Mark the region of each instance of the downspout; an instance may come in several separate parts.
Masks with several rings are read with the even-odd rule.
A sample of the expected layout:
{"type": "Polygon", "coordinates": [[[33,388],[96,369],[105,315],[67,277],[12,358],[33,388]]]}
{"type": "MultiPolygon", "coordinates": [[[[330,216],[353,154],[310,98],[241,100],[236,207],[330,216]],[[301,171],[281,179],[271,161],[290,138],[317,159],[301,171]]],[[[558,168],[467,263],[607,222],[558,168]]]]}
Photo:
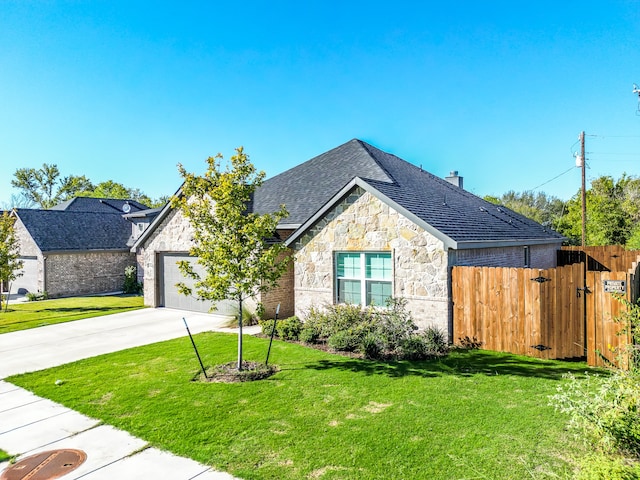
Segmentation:
{"type": "Polygon", "coordinates": [[[47,271],[46,264],[47,256],[43,256],[43,264],[42,262],[43,268],[43,287],[42,291],[43,293],[48,291],[47,288],[47,271]]]}

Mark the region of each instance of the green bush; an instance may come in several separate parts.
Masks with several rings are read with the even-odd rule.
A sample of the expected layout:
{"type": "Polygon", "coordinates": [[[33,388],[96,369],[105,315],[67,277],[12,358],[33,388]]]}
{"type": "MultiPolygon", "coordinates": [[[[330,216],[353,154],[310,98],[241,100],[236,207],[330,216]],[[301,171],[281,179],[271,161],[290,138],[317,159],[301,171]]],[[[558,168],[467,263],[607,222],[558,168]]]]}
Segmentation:
{"type": "Polygon", "coordinates": [[[420,334],[424,339],[427,350],[430,355],[442,355],[448,353],[449,347],[447,336],[442,330],[434,326],[429,326],[420,334]]]}
{"type": "Polygon", "coordinates": [[[387,309],[383,310],[379,310],[375,312],[376,322],[376,332],[383,338],[387,350],[391,351],[395,351],[401,348],[402,344],[409,339],[418,328],[413,321],[410,313],[406,309],[406,300],[402,298],[389,298],[387,301],[387,309]]]}
{"type": "Polygon", "coordinates": [[[274,320],[259,320],[259,324],[261,327],[262,334],[269,336],[271,336],[273,329],[274,324],[274,320]]]}
{"type": "Polygon", "coordinates": [[[379,335],[375,333],[370,332],[365,335],[362,339],[360,343],[359,350],[363,353],[366,358],[371,359],[380,359],[384,357],[385,348],[384,339],[379,335]]]}
{"type": "MultiPolygon", "coordinates": [[[[276,324],[276,330],[275,334],[280,338],[286,340],[298,340],[303,325],[299,318],[294,316],[284,319],[278,320],[276,324]]],[[[274,320],[260,320],[259,322],[263,335],[271,336],[274,324],[274,320]]]]}
{"type": "Polygon", "coordinates": [[[443,354],[448,351],[448,345],[444,333],[436,329],[428,329],[423,335],[416,332],[418,328],[406,308],[406,299],[392,299],[387,302],[387,308],[363,308],[357,305],[328,305],[321,309],[312,307],[300,333],[300,339],[307,343],[327,342],[330,347],[339,351],[360,351],[366,358],[379,359],[394,356],[399,358],[420,359],[443,354]]]}
{"type": "Polygon", "coordinates": [[[126,267],[124,272],[125,276],[123,287],[123,293],[128,294],[138,294],[142,292],[142,283],[137,281],[137,270],[136,266],[131,265],[126,267]]]}
{"type": "Polygon", "coordinates": [[[623,313],[615,320],[622,324],[621,333],[630,333],[631,341],[619,350],[618,364],[628,366],[628,370],[613,367],[611,375],[604,377],[593,375],[585,375],[585,379],[578,379],[569,375],[564,385],[558,386],[558,393],[551,397],[551,403],[557,409],[570,415],[570,426],[575,429],[580,437],[602,452],[612,455],[617,454],[631,455],[640,460],[640,359],[638,347],[640,343],[640,306],[618,296],[619,301],[624,305],[623,313]]]}
{"type": "Polygon", "coordinates": [[[335,350],[340,351],[349,351],[351,352],[357,350],[360,344],[360,338],[351,331],[349,330],[342,330],[335,333],[329,337],[327,342],[329,347],[335,350]]]}
{"type": "Polygon", "coordinates": [[[320,337],[319,331],[315,327],[308,325],[305,321],[299,335],[299,340],[305,343],[312,344],[317,343],[320,337]]]}
{"type": "Polygon", "coordinates": [[[580,468],[575,480],[635,480],[640,479],[640,463],[636,462],[630,462],[620,457],[595,454],[585,457],[580,463],[580,468]]]}
{"type": "Polygon", "coordinates": [[[277,321],[276,326],[276,333],[279,338],[286,340],[298,340],[300,332],[302,328],[302,323],[297,316],[293,316],[288,318],[277,321]]]}
{"type": "Polygon", "coordinates": [[[596,448],[606,453],[624,452],[640,459],[640,387],[640,377],[632,372],[616,371],[607,377],[586,374],[584,379],[578,379],[570,375],[566,377],[566,383],[558,387],[558,393],[551,397],[552,404],[559,410],[570,415],[570,427],[576,430],[579,436],[596,448]]]}
{"type": "Polygon", "coordinates": [[[48,298],[48,292],[44,291],[45,292],[35,292],[37,293],[28,292],[26,295],[27,300],[30,301],[36,301],[47,300],[48,298]]]}
{"type": "Polygon", "coordinates": [[[397,351],[397,356],[403,359],[412,360],[423,360],[429,357],[429,352],[426,340],[422,335],[413,335],[410,337],[405,339],[399,347],[397,351]]]}

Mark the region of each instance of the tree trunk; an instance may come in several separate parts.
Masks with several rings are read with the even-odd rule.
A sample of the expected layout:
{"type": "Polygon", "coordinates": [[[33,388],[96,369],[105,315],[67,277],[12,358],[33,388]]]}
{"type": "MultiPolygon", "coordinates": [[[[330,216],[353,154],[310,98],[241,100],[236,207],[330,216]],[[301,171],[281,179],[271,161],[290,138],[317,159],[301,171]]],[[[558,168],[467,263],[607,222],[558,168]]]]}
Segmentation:
{"type": "MultiPolygon", "coordinates": [[[[5,301],[5,313],[7,313],[9,303],[11,286],[11,282],[8,282],[8,288],[7,295],[5,301]]],[[[0,312],[2,309],[2,303],[0,300],[0,312]]],[[[0,296],[1,298],[1,293],[0,296]]]]}
{"type": "Polygon", "coordinates": [[[239,371],[243,370],[242,366],[243,348],[242,330],[243,326],[242,297],[240,297],[239,300],[238,326],[238,363],[237,367],[239,371]]]}

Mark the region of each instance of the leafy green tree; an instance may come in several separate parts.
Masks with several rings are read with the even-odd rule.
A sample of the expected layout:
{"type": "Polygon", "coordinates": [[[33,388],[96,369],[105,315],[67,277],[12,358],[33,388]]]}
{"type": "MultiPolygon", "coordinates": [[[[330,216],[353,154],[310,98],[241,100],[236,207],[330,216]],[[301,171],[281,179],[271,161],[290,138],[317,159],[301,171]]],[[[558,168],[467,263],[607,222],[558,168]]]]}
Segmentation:
{"type": "MultiPolygon", "coordinates": [[[[586,228],[586,245],[607,245],[620,244],[633,249],[640,239],[640,207],[638,203],[640,196],[640,179],[623,174],[621,178],[616,181],[610,176],[602,176],[593,180],[586,192],[586,211],[587,215],[586,228]]],[[[559,232],[572,239],[572,243],[580,244],[582,227],[582,210],[581,193],[579,190],[567,203],[567,212],[560,223],[559,232]]]]}
{"type": "Polygon", "coordinates": [[[41,169],[27,168],[17,169],[11,184],[21,191],[22,200],[12,199],[13,206],[28,207],[35,205],[40,208],[50,208],[62,202],[78,196],[98,198],[129,199],[137,201],[152,208],[164,206],[170,198],[166,196],[153,200],[137,188],[129,188],[120,183],[109,180],[94,185],[87,177],[73,175],[61,178],[57,165],[44,164],[41,169]]]}
{"type": "Polygon", "coordinates": [[[22,168],[15,171],[14,178],[11,182],[12,186],[19,189],[25,198],[42,208],[49,208],[61,202],[69,199],[73,197],[79,192],[93,189],[93,186],[89,179],[84,176],[69,176],[60,178],[60,172],[57,165],[44,163],[41,169],[27,168],[22,168]]]}
{"type": "Polygon", "coordinates": [[[79,193],[82,196],[97,198],[126,199],[130,199],[130,189],[119,183],[115,182],[112,180],[101,182],[91,188],[79,193]]]}
{"type": "Polygon", "coordinates": [[[526,191],[519,193],[512,190],[499,197],[491,196],[485,196],[484,199],[492,203],[504,206],[545,226],[556,229],[564,212],[564,202],[557,197],[549,196],[543,192],[535,193],[531,191],[526,191]]]}
{"type": "Polygon", "coordinates": [[[223,158],[221,154],[207,158],[208,168],[202,177],[186,172],[182,165],[177,166],[184,181],[180,195],[172,197],[171,204],[182,212],[189,221],[194,231],[194,245],[189,252],[205,270],[201,277],[189,262],[179,262],[179,268],[184,277],[195,280],[193,289],[183,283],[178,284],[179,291],[186,295],[194,294],[198,299],[216,302],[226,299],[232,299],[238,302],[239,328],[237,369],[243,370],[242,351],[242,305],[244,300],[274,287],[287,267],[287,258],[283,254],[286,247],[280,243],[272,244],[267,240],[273,237],[278,223],[289,214],[283,205],[279,211],[266,214],[257,214],[247,210],[254,192],[263,182],[266,173],[257,171],[240,146],[223,172],[220,165],[223,158]]]}
{"type": "MultiPolygon", "coordinates": [[[[7,292],[10,293],[11,287],[11,282],[23,274],[19,270],[23,267],[23,262],[19,257],[19,243],[15,233],[14,224],[16,219],[7,212],[3,212],[0,218],[0,283],[7,288],[7,292]]],[[[5,312],[8,307],[9,297],[7,294],[5,312]]],[[[2,309],[2,301],[0,298],[0,312],[2,309]]]]}

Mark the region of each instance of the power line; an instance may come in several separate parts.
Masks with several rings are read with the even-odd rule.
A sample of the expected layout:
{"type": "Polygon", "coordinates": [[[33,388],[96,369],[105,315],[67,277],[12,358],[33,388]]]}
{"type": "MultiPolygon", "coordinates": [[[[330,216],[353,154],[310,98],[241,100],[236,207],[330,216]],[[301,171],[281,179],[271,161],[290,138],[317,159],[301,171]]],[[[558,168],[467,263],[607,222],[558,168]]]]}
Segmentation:
{"type": "Polygon", "coordinates": [[[529,190],[532,191],[533,191],[553,181],[569,172],[575,168],[574,166],[570,167],[570,168],[554,177],[547,181],[529,190]]]}

